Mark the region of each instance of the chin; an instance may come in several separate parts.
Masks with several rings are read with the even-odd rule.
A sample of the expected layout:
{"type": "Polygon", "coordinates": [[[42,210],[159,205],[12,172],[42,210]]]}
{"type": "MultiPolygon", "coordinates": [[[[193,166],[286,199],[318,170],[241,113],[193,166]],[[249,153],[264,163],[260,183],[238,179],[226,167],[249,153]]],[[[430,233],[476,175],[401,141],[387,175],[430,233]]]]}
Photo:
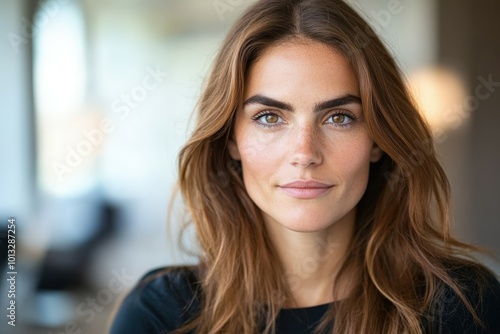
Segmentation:
{"type": "Polygon", "coordinates": [[[355,220],[355,208],[352,209],[346,212],[339,212],[339,209],[332,208],[326,212],[322,212],[321,208],[310,208],[306,209],[302,208],[288,208],[288,211],[276,212],[273,216],[272,212],[264,213],[264,219],[266,223],[278,227],[297,232],[318,232],[329,229],[333,232],[332,228],[338,232],[342,230],[347,226],[351,225],[355,220]]]}
{"type": "Polygon", "coordinates": [[[326,229],[335,223],[336,219],[327,219],[326,221],[324,217],[315,217],[311,215],[307,215],[302,218],[298,218],[296,217],[292,218],[286,217],[282,219],[276,220],[272,223],[278,224],[287,229],[297,232],[317,232],[326,229]]]}

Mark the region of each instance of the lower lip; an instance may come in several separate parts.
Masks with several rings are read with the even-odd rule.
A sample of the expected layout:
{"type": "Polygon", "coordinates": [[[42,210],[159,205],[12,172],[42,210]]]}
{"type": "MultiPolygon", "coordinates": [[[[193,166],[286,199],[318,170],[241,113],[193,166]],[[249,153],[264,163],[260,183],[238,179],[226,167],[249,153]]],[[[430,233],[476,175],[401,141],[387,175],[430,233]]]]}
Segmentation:
{"type": "Polygon", "coordinates": [[[306,188],[298,188],[284,187],[280,187],[282,190],[290,196],[295,198],[302,199],[311,199],[315,198],[320,197],[326,193],[332,188],[330,187],[306,188]]]}

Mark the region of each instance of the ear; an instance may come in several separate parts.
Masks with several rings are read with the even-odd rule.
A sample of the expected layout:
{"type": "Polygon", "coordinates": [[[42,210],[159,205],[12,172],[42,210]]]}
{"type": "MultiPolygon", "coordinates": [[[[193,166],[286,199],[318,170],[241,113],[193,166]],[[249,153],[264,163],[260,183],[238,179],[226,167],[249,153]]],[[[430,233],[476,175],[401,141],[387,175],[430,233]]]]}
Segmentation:
{"type": "Polygon", "coordinates": [[[237,143],[232,138],[228,140],[228,144],[227,144],[229,155],[230,155],[232,159],[240,161],[241,159],[237,143]]]}
{"type": "Polygon", "coordinates": [[[373,146],[371,150],[370,161],[373,163],[378,162],[381,158],[384,152],[383,151],[377,144],[373,143],[373,146]]]}

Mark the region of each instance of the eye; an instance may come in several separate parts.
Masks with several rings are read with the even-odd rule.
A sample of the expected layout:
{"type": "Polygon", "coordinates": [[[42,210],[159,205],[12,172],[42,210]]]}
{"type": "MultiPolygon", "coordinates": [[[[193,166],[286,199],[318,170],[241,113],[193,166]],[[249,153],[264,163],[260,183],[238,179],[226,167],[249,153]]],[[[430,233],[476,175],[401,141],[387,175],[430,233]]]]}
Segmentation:
{"type": "Polygon", "coordinates": [[[262,122],[263,121],[268,124],[275,124],[279,122],[280,117],[274,114],[266,114],[268,115],[264,115],[259,118],[262,122]]]}
{"type": "Polygon", "coordinates": [[[274,113],[270,112],[262,112],[258,114],[253,118],[259,125],[270,126],[272,126],[281,124],[283,122],[282,118],[274,113]]]}
{"type": "Polygon", "coordinates": [[[345,123],[350,121],[350,117],[349,119],[346,115],[340,114],[335,115],[331,116],[332,122],[338,124],[345,124],[345,123]]]}
{"type": "Polygon", "coordinates": [[[346,126],[350,124],[355,120],[355,116],[354,115],[350,115],[345,112],[340,112],[333,114],[328,117],[326,123],[335,124],[333,125],[340,126],[346,126]]]}

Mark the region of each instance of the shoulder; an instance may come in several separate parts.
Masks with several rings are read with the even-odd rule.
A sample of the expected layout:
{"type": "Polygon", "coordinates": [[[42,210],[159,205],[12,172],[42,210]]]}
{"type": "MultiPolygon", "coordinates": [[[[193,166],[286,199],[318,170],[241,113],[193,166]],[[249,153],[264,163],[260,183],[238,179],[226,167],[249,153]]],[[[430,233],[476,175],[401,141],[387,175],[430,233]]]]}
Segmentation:
{"type": "Polygon", "coordinates": [[[110,334],[143,333],[167,333],[178,328],[198,311],[198,268],[193,266],[157,268],[144,275],[136,285],[123,300],[113,321],[110,334]]]}
{"type": "Polygon", "coordinates": [[[433,317],[435,333],[450,334],[458,333],[473,334],[500,333],[500,284],[496,277],[488,270],[479,265],[470,265],[466,266],[454,267],[450,269],[450,274],[463,294],[477,314],[484,326],[477,323],[465,304],[455,291],[450,287],[445,287],[436,302],[433,312],[435,316],[433,317]]]}

